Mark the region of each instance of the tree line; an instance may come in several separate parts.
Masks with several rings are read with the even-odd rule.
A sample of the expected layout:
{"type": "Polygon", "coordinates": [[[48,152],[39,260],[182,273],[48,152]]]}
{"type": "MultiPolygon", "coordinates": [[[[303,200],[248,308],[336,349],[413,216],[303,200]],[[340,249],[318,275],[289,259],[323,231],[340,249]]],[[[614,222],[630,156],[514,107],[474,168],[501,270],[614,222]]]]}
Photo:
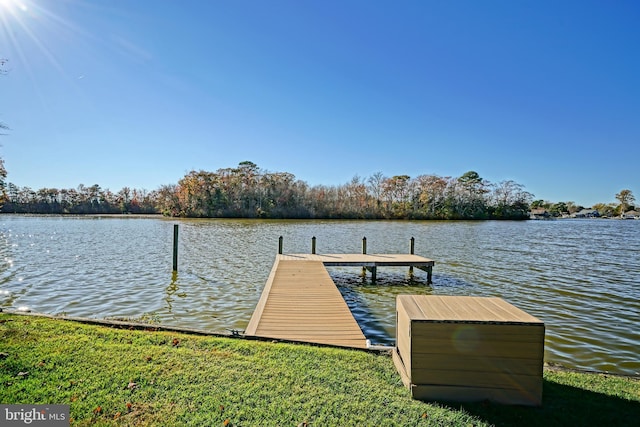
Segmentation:
{"type": "Polygon", "coordinates": [[[4,213],[60,214],[120,214],[125,213],[148,214],[158,214],[156,192],[149,192],[125,187],[116,193],[103,189],[98,184],[88,187],[81,184],[76,188],[68,189],[45,188],[34,190],[28,187],[19,187],[9,182],[4,189],[4,203],[1,210],[4,213]]]}
{"type": "Polygon", "coordinates": [[[254,162],[244,161],[236,167],[219,169],[214,172],[201,170],[189,172],[175,184],[165,185],[154,191],[137,190],[126,187],[115,193],[96,185],[67,189],[45,188],[38,190],[7,184],[2,212],[60,214],[160,213],[167,216],[180,217],[213,218],[222,217],[231,218],[388,219],[527,219],[533,197],[522,185],[510,180],[492,183],[484,179],[475,171],[470,171],[459,177],[445,177],[434,175],[422,175],[412,178],[407,175],[385,176],[380,172],[366,178],[355,177],[345,184],[332,186],[322,185],[311,186],[287,172],[271,172],[260,169],[254,162]]]}
{"type": "MultiPolygon", "coordinates": [[[[635,197],[630,189],[624,189],[615,195],[619,203],[597,203],[589,209],[598,211],[598,214],[603,217],[617,217],[631,210],[635,210],[635,197]]],[[[534,200],[531,204],[531,209],[545,209],[551,216],[558,217],[568,214],[574,214],[586,208],[572,201],[554,203],[540,199],[541,200],[534,200]]]]}

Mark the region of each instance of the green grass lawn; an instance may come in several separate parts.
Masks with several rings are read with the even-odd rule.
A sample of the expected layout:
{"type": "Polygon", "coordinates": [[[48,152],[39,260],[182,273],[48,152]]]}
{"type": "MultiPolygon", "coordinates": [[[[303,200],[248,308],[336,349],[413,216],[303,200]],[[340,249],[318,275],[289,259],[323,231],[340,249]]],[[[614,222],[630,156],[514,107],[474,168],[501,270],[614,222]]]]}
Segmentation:
{"type": "Polygon", "coordinates": [[[640,419],[640,380],[614,376],[545,370],[543,406],[539,408],[500,405],[487,403],[467,404],[426,403],[412,400],[408,390],[404,388],[389,356],[361,351],[194,335],[172,332],[119,329],[40,317],[0,313],[0,403],[49,404],[70,404],[72,425],[211,426],[459,426],[511,425],[516,426],[636,425],[640,419]]]}

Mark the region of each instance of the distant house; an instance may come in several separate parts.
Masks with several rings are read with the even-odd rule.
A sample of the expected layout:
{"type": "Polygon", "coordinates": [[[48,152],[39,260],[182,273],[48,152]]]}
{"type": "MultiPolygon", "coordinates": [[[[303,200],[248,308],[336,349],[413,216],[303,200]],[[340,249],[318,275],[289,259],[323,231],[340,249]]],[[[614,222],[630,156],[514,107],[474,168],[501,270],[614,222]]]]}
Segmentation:
{"type": "Polygon", "coordinates": [[[640,213],[634,210],[630,210],[632,211],[625,212],[625,213],[621,215],[621,218],[626,219],[640,219],[640,213]]]}
{"type": "Polygon", "coordinates": [[[572,217],[577,218],[596,218],[600,217],[600,214],[597,210],[593,209],[582,209],[582,210],[573,214],[572,217]]]}
{"type": "Polygon", "coordinates": [[[551,215],[546,209],[542,208],[535,208],[537,209],[532,209],[530,212],[530,219],[538,220],[541,219],[548,219],[552,216],[551,215]]]}

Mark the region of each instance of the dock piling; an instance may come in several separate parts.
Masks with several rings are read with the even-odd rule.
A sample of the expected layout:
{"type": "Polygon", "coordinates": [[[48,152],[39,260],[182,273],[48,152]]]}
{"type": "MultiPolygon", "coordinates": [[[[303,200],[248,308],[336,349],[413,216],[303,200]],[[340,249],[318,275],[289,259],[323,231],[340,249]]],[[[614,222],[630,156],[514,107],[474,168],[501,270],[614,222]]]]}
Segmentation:
{"type": "Polygon", "coordinates": [[[179,230],[179,226],[178,224],[174,224],[173,237],[173,271],[177,273],[178,267],[178,242],[179,230]]]}
{"type": "MultiPolygon", "coordinates": [[[[366,254],[367,249],[366,244],[366,237],[363,237],[362,242],[362,253],[365,254],[366,254]]],[[[362,277],[365,277],[366,275],[366,271],[367,271],[366,267],[363,266],[362,269],[362,277]]]]}
{"type": "Polygon", "coordinates": [[[278,254],[283,254],[283,236],[281,236],[280,235],[279,240],[278,254]]]}
{"type": "Polygon", "coordinates": [[[377,278],[377,268],[376,266],[372,266],[370,267],[366,267],[367,270],[371,272],[371,279],[372,283],[375,283],[377,278]]]}
{"type": "Polygon", "coordinates": [[[314,235],[312,238],[312,247],[311,252],[312,254],[316,254],[316,238],[314,235]]]}
{"type": "MultiPolygon", "coordinates": [[[[410,240],[410,254],[413,255],[415,254],[415,238],[412,236],[410,240]]],[[[413,266],[410,266],[409,269],[409,274],[411,278],[413,275],[413,266]]]]}

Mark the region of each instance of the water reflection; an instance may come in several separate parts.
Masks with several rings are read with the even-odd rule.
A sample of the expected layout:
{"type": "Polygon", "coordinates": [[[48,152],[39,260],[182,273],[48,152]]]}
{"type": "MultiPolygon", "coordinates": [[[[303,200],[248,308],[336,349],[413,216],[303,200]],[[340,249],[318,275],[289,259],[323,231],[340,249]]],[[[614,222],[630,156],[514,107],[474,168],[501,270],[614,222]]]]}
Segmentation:
{"type": "Polygon", "coordinates": [[[172,271],[172,277],[171,281],[169,285],[166,289],[166,295],[165,300],[167,304],[166,309],[167,307],[167,312],[172,313],[172,303],[174,299],[173,297],[178,290],[178,271],[172,271]]]}

